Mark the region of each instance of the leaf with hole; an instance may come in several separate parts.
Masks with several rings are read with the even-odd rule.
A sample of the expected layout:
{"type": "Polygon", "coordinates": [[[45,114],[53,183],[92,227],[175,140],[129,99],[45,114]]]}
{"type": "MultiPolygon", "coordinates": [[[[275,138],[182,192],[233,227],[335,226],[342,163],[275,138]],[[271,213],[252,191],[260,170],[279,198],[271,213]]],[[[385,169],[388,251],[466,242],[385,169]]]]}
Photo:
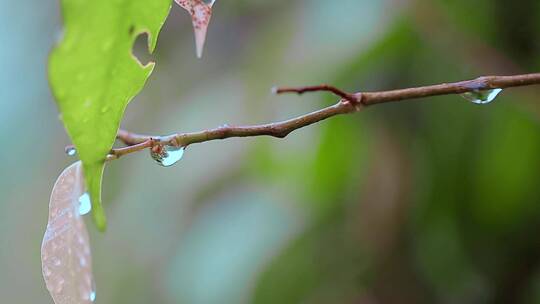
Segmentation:
{"type": "Polygon", "coordinates": [[[81,162],[76,162],[64,170],[56,181],[50,198],[48,222],[41,249],[42,270],[47,288],[56,304],[75,304],[92,303],[96,297],[94,280],[92,272],[90,247],[88,233],[83,219],[79,210],[79,198],[83,195],[85,186],[81,162]]]}
{"type": "Polygon", "coordinates": [[[101,204],[101,190],[102,176],[106,157],[113,145],[125,109],[130,100],[141,90],[154,67],[154,62],[142,66],[132,54],[132,48],[136,37],[142,33],[148,33],[148,48],[151,53],[155,48],[158,34],[170,10],[172,0],[97,0],[93,1],[61,0],[65,27],[64,36],[61,42],[51,53],[49,65],[50,84],[61,113],[61,118],[83,163],[85,178],[91,199],[94,220],[101,231],[106,228],[106,220],[101,204]]]}

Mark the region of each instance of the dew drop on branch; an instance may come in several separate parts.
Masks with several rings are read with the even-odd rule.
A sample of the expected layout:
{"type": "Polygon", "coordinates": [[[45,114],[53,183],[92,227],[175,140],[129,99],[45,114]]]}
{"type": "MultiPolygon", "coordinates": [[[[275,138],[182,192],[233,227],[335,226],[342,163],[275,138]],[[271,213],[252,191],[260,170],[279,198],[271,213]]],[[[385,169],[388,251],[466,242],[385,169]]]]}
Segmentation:
{"type": "Polygon", "coordinates": [[[462,97],[471,102],[477,104],[487,104],[491,102],[497,98],[497,97],[503,90],[499,88],[495,89],[487,90],[477,90],[470,92],[468,92],[461,94],[462,97]]]}
{"type": "Polygon", "coordinates": [[[80,211],[81,205],[80,198],[84,196],[84,181],[81,162],[76,162],[64,170],[58,178],[55,184],[50,198],[48,222],[41,249],[42,271],[46,286],[55,304],[84,304],[93,303],[96,297],[94,280],[91,267],[91,254],[88,233],[80,211]]]}
{"type": "Polygon", "coordinates": [[[172,166],[182,159],[183,155],[184,155],[185,147],[163,146],[156,146],[150,149],[150,154],[153,159],[160,165],[166,167],[172,166]]]}
{"type": "Polygon", "coordinates": [[[188,11],[192,18],[192,22],[194,30],[196,46],[196,53],[198,58],[202,57],[207,31],[212,15],[212,8],[216,0],[175,0],[177,4],[187,11],[188,11]]]}

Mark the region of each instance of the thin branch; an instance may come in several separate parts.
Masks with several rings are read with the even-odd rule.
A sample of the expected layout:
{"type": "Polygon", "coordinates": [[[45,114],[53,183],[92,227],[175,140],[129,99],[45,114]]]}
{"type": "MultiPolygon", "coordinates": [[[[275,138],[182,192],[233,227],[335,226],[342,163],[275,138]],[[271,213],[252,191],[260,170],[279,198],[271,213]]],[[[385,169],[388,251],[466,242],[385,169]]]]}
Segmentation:
{"type": "MultiPolygon", "coordinates": [[[[308,114],[284,121],[260,125],[244,126],[234,126],[226,125],[213,129],[189,133],[182,133],[165,136],[152,136],[136,134],[123,130],[119,130],[117,138],[129,146],[146,144],[150,138],[154,138],[159,144],[175,146],[187,146],[192,144],[205,142],[213,140],[237,137],[269,136],[279,138],[283,138],[296,129],[302,128],[334,116],[359,111],[362,107],[351,103],[345,100],[341,100],[336,104],[308,114]]],[[[112,150],[112,154],[118,154],[119,152],[123,155],[127,154],[125,151],[121,152],[117,150],[112,150]]]]}
{"type": "Polygon", "coordinates": [[[295,93],[301,95],[307,92],[316,92],[325,91],[330,92],[350,102],[355,103],[362,103],[361,96],[357,94],[351,94],[343,91],[333,86],[325,84],[315,86],[295,87],[275,87],[271,90],[274,94],[295,93]]]}
{"type": "Polygon", "coordinates": [[[125,147],[111,150],[111,153],[107,156],[107,160],[112,160],[117,159],[125,155],[143,150],[147,148],[149,148],[153,147],[156,143],[154,139],[150,138],[142,142],[125,147]]]}
{"type": "Polygon", "coordinates": [[[516,87],[540,84],[540,72],[533,74],[529,74],[509,76],[485,76],[472,80],[450,83],[397,90],[378,92],[363,93],[363,102],[367,105],[371,105],[402,100],[423,98],[433,96],[459,94],[470,92],[500,88],[501,89],[512,87],[516,87]]]}
{"type": "Polygon", "coordinates": [[[423,98],[433,96],[457,94],[500,88],[516,87],[540,84],[540,73],[531,74],[508,76],[486,76],[471,80],[396,90],[373,92],[348,93],[329,85],[310,86],[293,88],[277,88],[272,91],[277,94],[290,93],[299,93],[326,91],[341,97],[341,100],[334,105],[288,120],[268,124],[247,126],[230,126],[226,125],[212,129],[189,133],[181,133],[165,136],[153,136],[136,134],[123,130],[119,130],[117,138],[129,147],[111,150],[112,159],[158,145],[183,146],[215,140],[239,137],[269,136],[279,138],[283,138],[295,130],[311,125],[334,116],[357,112],[368,106],[384,103],[405,100],[423,98]]]}

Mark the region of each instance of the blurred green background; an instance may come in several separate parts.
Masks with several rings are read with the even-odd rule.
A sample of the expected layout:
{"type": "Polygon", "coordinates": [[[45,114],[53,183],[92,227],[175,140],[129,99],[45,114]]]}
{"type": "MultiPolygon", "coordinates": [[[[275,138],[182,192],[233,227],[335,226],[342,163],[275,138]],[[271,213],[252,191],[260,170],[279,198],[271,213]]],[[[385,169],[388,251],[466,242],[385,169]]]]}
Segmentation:
{"type": "MultiPolygon", "coordinates": [[[[359,114],[335,118],[294,133],[284,140],[267,138],[235,139],[190,146],[181,162],[168,170],[156,165],[147,153],[137,153],[107,165],[104,183],[104,202],[110,221],[108,232],[100,235],[89,220],[99,303],[195,303],[540,303],[540,87],[507,90],[489,106],[477,106],[456,96],[380,105],[359,114]]],[[[275,0],[217,1],[203,60],[196,59],[190,17],[175,5],[165,25],[155,55],[145,54],[143,38],[133,50],[141,60],[157,60],[156,69],[142,93],[128,107],[123,125],[131,131],[155,134],[200,130],[224,124],[250,124],[274,121],[302,114],[336,102],[334,97],[323,94],[299,96],[271,96],[272,85],[334,84],[349,91],[380,90],[473,78],[485,74],[507,74],[539,71],[540,63],[540,2],[536,0],[385,0],[297,1],[275,0]]],[[[47,54],[62,30],[57,1],[0,1],[0,107],[0,159],[0,294],[2,303],[51,303],[41,275],[40,246],[47,219],[48,198],[57,175],[74,160],[62,152],[69,143],[48,88],[46,76],[47,54]]]]}

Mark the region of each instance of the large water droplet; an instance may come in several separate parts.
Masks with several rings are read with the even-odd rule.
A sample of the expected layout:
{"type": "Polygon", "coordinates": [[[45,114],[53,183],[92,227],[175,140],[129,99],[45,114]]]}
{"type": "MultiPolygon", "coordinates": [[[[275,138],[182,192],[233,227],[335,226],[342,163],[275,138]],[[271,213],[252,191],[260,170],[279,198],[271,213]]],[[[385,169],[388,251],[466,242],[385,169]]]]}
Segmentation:
{"type": "Polygon", "coordinates": [[[496,99],[496,98],[503,90],[499,88],[495,89],[487,90],[477,90],[470,92],[463,93],[461,96],[467,100],[476,104],[487,104],[491,102],[496,99]]]}
{"type": "Polygon", "coordinates": [[[85,193],[79,197],[79,214],[82,215],[88,214],[91,210],[91,202],[90,197],[88,193],[85,193]]]}
{"type": "Polygon", "coordinates": [[[181,160],[184,154],[185,147],[163,146],[156,146],[150,150],[151,156],[158,164],[162,166],[167,167],[171,166],[175,164],[180,160],[181,160]]]}
{"type": "Polygon", "coordinates": [[[65,153],[69,156],[75,156],[77,152],[74,146],[69,146],[65,148],[65,153]]]}

